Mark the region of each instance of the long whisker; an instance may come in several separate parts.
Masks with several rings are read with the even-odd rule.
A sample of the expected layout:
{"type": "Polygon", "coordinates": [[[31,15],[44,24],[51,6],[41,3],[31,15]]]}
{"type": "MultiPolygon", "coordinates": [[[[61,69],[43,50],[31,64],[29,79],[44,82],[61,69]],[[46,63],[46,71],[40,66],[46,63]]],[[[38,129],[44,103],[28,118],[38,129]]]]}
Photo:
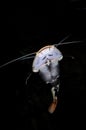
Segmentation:
{"type": "Polygon", "coordinates": [[[34,56],[30,56],[28,57],[27,55],[27,57],[20,59],[22,60],[26,60],[36,57],[34,56]]]}
{"type": "Polygon", "coordinates": [[[65,43],[54,44],[56,47],[62,45],[67,44],[78,43],[83,42],[81,41],[73,41],[69,42],[63,42],[65,43]]]}
{"type": "Polygon", "coordinates": [[[54,45],[57,46],[61,44],[62,42],[63,44],[63,40],[64,42],[67,38],[68,40],[68,37],[72,34],[70,34],[63,39],[57,44],[54,45]]]}
{"type": "Polygon", "coordinates": [[[25,60],[23,59],[27,57],[29,59],[34,57],[30,55],[35,55],[37,53],[35,52],[33,53],[27,54],[18,58],[17,58],[5,63],[6,64],[1,65],[0,68],[4,67],[10,64],[20,60],[25,60]],[[30,56],[32,57],[29,57],[30,56]]]}

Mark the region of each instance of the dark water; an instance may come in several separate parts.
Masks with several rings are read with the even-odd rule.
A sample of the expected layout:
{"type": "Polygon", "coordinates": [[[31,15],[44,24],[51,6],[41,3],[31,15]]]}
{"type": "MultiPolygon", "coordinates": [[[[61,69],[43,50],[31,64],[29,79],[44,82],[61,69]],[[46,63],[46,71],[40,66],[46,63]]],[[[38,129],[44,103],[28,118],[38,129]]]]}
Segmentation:
{"type": "Polygon", "coordinates": [[[16,62],[5,67],[0,70],[1,80],[1,84],[0,86],[5,87],[9,90],[10,94],[11,95],[7,104],[9,112],[11,116],[11,120],[15,118],[14,124],[18,130],[22,128],[25,130],[29,129],[30,130],[40,130],[45,129],[49,130],[74,129],[81,128],[82,130],[85,129],[86,99],[86,19],[85,21],[86,14],[85,3],[81,4],[80,1],[72,2],[74,1],[67,1],[65,2],[61,1],[61,3],[59,2],[53,6],[45,4],[45,8],[35,6],[31,6],[27,8],[14,8],[16,9],[11,11],[9,10],[7,15],[8,17],[8,24],[7,24],[9,31],[7,32],[8,40],[7,44],[3,42],[0,49],[1,50],[0,55],[1,59],[0,64],[2,64],[12,59],[23,55],[32,52],[38,51],[42,47],[49,44],[56,44],[66,36],[71,34],[69,38],[65,41],[72,41],[79,40],[83,42],[77,44],[65,45],[59,47],[64,56],[63,60],[60,63],[60,68],[61,78],[60,76],[61,83],[59,95],[59,103],[54,114],[49,114],[47,110],[49,105],[52,101],[52,98],[50,90],[51,86],[46,84],[41,80],[40,76],[36,74],[32,74],[28,82],[28,85],[25,85],[25,81],[28,75],[31,73],[32,69],[31,67],[33,59],[24,61],[16,62]],[[13,94],[16,91],[16,111],[15,108],[15,93],[13,97],[13,94]],[[74,56],[74,59],[73,59],[69,56],[74,56]]]}

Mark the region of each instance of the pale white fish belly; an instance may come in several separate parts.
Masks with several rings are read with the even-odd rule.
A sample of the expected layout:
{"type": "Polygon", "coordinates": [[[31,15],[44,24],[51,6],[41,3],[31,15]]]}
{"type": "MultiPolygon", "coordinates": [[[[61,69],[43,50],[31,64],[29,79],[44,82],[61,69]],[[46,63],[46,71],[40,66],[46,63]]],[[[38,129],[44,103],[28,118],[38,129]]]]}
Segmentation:
{"type": "Polygon", "coordinates": [[[54,66],[58,64],[58,60],[59,62],[63,57],[62,53],[54,46],[52,45],[44,47],[38,51],[34,59],[32,67],[32,71],[34,72],[38,72],[42,66],[44,66],[47,62],[47,60],[51,60],[54,64],[54,66]]]}

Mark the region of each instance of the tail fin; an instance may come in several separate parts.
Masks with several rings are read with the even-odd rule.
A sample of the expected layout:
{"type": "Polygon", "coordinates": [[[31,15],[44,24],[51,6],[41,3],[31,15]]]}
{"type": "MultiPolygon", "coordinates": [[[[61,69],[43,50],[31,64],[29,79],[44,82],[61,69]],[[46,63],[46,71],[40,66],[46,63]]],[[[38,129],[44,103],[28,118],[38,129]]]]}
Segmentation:
{"type": "Polygon", "coordinates": [[[58,98],[55,99],[53,99],[53,101],[50,105],[48,109],[48,112],[52,114],[52,112],[53,114],[57,106],[58,102],[58,98]]]}
{"type": "Polygon", "coordinates": [[[58,97],[56,95],[54,86],[53,88],[52,86],[51,91],[53,99],[53,100],[48,109],[48,112],[52,114],[52,112],[53,114],[57,106],[58,102],[58,97]]]}

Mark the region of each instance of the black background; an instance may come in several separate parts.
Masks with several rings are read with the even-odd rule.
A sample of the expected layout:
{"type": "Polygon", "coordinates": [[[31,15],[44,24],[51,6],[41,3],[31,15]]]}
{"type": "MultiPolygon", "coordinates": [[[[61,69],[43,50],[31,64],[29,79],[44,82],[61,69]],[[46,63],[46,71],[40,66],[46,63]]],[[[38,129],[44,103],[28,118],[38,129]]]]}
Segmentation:
{"type": "MultiPolygon", "coordinates": [[[[20,129],[22,128],[25,130],[29,129],[38,130],[45,129],[49,130],[72,129],[79,129],[77,128],[85,129],[85,123],[86,101],[86,42],[86,11],[85,2],[78,0],[72,0],[62,1],[55,2],[51,2],[47,3],[42,1],[39,3],[35,2],[29,3],[27,7],[8,8],[6,13],[7,13],[6,27],[4,30],[4,38],[0,48],[0,54],[1,61],[0,59],[0,64],[2,64],[17,57],[21,56],[25,54],[30,53],[37,51],[42,47],[46,45],[59,43],[58,42],[68,35],[71,34],[69,38],[65,41],[79,40],[84,42],[68,45],[64,45],[59,47],[59,48],[63,54],[64,58],[60,63],[61,79],[61,83],[59,97],[59,103],[54,114],[49,114],[47,110],[49,106],[52,101],[52,97],[50,91],[51,86],[46,84],[41,80],[40,76],[36,74],[32,74],[28,82],[28,85],[25,85],[25,81],[27,76],[31,73],[32,69],[31,67],[33,59],[29,60],[16,62],[9,65],[1,69],[0,68],[1,78],[1,86],[9,90],[8,96],[11,95],[9,99],[5,105],[5,110],[7,114],[9,109],[9,115],[13,122],[15,122],[12,127],[13,129],[16,125],[16,129],[20,129]],[[15,91],[16,88],[16,112],[15,109],[15,96],[12,96],[15,91]],[[72,60],[69,56],[73,56],[76,58],[72,60]]],[[[9,127],[11,125],[8,123],[9,127]]]]}

